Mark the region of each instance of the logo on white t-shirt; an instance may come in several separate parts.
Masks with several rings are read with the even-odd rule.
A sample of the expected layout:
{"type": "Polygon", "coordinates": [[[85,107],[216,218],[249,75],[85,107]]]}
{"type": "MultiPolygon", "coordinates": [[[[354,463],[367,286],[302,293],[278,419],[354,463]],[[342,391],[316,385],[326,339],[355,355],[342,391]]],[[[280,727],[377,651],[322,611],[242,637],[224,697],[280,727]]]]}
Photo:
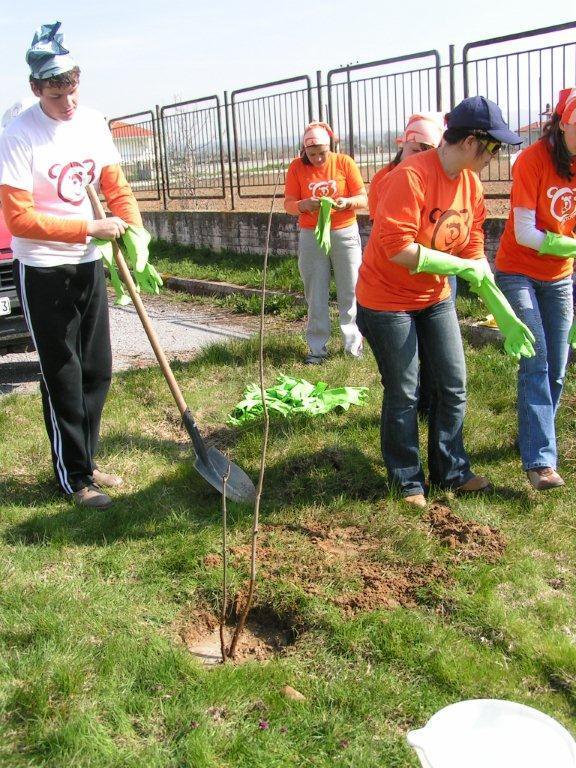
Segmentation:
{"type": "Polygon", "coordinates": [[[65,165],[57,164],[51,166],[48,172],[49,177],[53,179],[57,178],[57,193],[59,198],[65,202],[75,205],[81,205],[85,198],[85,188],[88,184],[93,182],[95,177],[95,162],[91,159],[87,159],[82,162],[72,161],[65,165]]]}
{"type": "Polygon", "coordinates": [[[576,188],[561,187],[550,187],[547,191],[547,196],[551,199],[550,208],[551,215],[558,221],[563,223],[576,216],[576,188]]]}
{"type": "Polygon", "coordinates": [[[337,182],[334,180],[323,180],[325,181],[314,182],[310,182],[308,186],[312,193],[312,199],[319,199],[322,197],[335,197],[337,194],[337,182]]]}

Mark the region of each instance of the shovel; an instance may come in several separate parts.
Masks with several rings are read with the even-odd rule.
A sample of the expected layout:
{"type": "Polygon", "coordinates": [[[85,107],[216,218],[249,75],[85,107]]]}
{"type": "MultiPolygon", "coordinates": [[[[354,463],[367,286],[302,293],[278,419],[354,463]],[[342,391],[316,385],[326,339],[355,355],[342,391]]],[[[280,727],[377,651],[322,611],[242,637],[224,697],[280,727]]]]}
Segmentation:
{"type": "MultiPolygon", "coordinates": [[[[191,439],[196,455],[194,467],[203,478],[221,493],[225,487],[225,496],[232,501],[249,503],[254,501],[256,492],[253,482],[241,468],[230,461],[224,454],[214,447],[207,446],[186,403],[140,297],[125,261],[116,241],[112,241],[114,256],[120,275],[127,288],[162,371],[182,417],[183,424],[191,439]]],[[[86,188],[96,219],[104,219],[106,215],[99,198],[91,184],[86,188]]]]}

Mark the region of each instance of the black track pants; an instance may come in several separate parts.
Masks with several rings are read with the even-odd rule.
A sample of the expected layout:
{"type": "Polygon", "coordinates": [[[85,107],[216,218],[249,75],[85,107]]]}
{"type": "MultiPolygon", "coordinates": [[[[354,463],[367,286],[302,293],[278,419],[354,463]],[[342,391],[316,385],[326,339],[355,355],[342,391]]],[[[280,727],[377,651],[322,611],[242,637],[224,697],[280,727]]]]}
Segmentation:
{"type": "Polygon", "coordinates": [[[111,355],[107,293],[102,261],[98,260],[78,265],[63,265],[52,267],[29,267],[15,260],[14,269],[17,289],[28,325],[39,356],[42,374],[41,389],[45,423],[50,442],[55,476],[64,493],[72,493],[91,482],[102,412],[111,380],[111,355]]]}

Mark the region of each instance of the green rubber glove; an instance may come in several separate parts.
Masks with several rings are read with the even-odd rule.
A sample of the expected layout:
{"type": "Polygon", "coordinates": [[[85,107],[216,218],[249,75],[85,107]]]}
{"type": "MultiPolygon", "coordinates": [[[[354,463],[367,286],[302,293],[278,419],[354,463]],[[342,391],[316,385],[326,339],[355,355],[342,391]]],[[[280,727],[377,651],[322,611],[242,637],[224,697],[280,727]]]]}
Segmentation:
{"type": "Polygon", "coordinates": [[[320,248],[328,255],[331,249],[330,231],[331,227],[331,215],[332,209],[335,205],[335,201],[331,198],[323,196],[320,200],[320,208],[317,223],[315,229],[315,238],[320,248]]]}
{"type": "Polygon", "coordinates": [[[550,255],[561,259],[576,258],[576,239],[548,231],[546,231],[545,239],[537,253],[544,255],[550,255]]]}
{"type": "Polygon", "coordinates": [[[118,240],[119,246],[133,272],[135,282],[139,290],[149,293],[158,294],[163,282],[157,271],[148,261],[149,253],[148,246],[151,238],[149,233],[144,228],[130,225],[122,236],[118,240]]]}
{"type": "Polygon", "coordinates": [[[568,338],[568,342],[572,348],[572,349],[576,350],[576,320],[575,320],[572,325],[569,332],[568,338]]]}
{"type": "Polygon", "coordinates": [[[120,278],[116,264],[113,255],[113,251],[112,242],[108,240],[94,239],[92,240],[95,244],[109,270],[111,283],[115,293],[115,305],[124,306],[131,303],[131,299],[124,286],[120,278]]]}
{"type": "Polygon", "coordinates": [[[149,233],[142,227],[138,227],[129,225],[125,233],[118,238],[118,244],[130,268],[136,272],[143,271],[148,261],[149,252],[148,247],[151,238],[149,233]]]}
{"type": "Polygon", "coordinates": [[[482,299],[490,311],[504,337],[504,348],[507,354],[519,360],[521,356],[529,358],[535,355],[533,344],[535,340],[534,336],[528,327],[518,319],[508,301],[491,276],[486,275],[479,287],[473,289],[482,299]]]}
{"type": "Polygon", "coordinates": [[[479,287],[487,272],[486,266],[487,262],[483,259],[481,260],[465,259],[446,253],[428,248],[418,244],[419,250],[419,261],[414,273],[425,273],[443,275],[456,275],[464,279],[474,288],[479,287]]]}
{"type": "Polygon", "coordinates": [[[147,263],[142,271],[134,271],[134,278],[138,288],[147,293],[153,293],[158,294],[160,288],[163,284],[163,281],[160,275],[152,264],[147,263]]]}

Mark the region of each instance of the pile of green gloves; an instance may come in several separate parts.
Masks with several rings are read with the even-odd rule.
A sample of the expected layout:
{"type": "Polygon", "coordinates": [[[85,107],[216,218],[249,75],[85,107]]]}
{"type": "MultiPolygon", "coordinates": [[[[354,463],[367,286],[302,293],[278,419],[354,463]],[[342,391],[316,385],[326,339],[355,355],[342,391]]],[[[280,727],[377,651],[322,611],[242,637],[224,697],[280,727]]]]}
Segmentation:
{"type": "Polygon", "coordinates": [[[320,200],[320,206],[318,218],[315,230],[315,238],[320,248],[328,255],[331,249],[331,241],[330,237],[331,223],[331,216],[332,208],[336,206],[335,201],[331,198],[323,196],[320,200]]]}
{"type": "Polygon", "coordinates": [[[535,339],[529,328],[518,319],[507,299],[497,286],[493,276],[485,260],[464,259],[419,245],[419,262],[415,272],[445,275],[457,275],[468,282],[471,289],[481,297],[493,316],[504,337],[504,350],[511,356],[519,360],[521,356],[529,358],[535,355],[533,344],[535,339]]]}
{"type": "MultiPolygon", "coordinates": [[[[119,247],[126,260],[128,266],[132,271],[137,290],[157,294],[163,283],[162,279],[153,265],[148,262],[149,253],[148,246],[151,238],[149,233],[142,227],[130,225],[125,232],[117,241],[119,247]]],[[[127,305],[131,300],[121,280],[113,255],[112,241],[107,240],[93,239],[109,269],[112,286],[116,294],[115,305],[127,305]]]]}
{"type": "MultiPolygon", "coordinates": [[[[362,405],[369,390],[365,387],[350,387],[328,388],[328,383],[320,382],[314,385],[303,379],[296,379],[280,374],[275,385],[265,390],[266,409],[278,412],[287,417],[294,413],[305,413],[310,416],[326,413],[336,408],[347,410],[352,405],[362,405]]],[[[260,387],[253,383],[245,388],[242,401],[238,403],[227,420],[229,424],[238,425],[258,418],[264,413],[260,387]]]]}

